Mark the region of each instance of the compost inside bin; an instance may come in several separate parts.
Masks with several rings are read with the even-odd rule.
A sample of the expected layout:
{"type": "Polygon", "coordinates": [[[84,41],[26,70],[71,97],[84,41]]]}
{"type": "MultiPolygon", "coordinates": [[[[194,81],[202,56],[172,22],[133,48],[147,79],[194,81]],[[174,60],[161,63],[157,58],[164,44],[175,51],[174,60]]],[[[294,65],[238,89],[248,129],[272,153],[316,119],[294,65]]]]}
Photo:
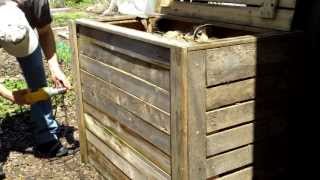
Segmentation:
{"type": "Polygon", "coordinates": [[[124,22],[115,23],[115,25],[147,32],[154,34],[156,36],[160,36],[164,38],[175,39],[175,40],[191,42],[208,42],[217,39],[247,35],[252,35],[257,33],[255,32],[247,31],[239,29],[234,29],[222,27],[213,24],[207,23],[202,23],[188,22],[176,20],[165,18],[152,18],[147,20],[145,19],[137,19],[136,21],[124,22]],[[147,22],[150,22],[150,27],[148,27],[147,22]]]}

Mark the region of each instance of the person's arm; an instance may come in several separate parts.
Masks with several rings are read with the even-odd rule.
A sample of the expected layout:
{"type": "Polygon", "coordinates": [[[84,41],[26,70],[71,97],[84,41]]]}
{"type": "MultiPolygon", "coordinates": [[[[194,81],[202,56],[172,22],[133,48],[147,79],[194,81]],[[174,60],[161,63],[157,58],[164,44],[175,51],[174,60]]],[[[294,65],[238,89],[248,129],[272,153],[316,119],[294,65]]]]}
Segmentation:
{"type": "Polygon", "coordinates": [[[20,105],[25,105],[30,103],[27,103],[24,97],[24,95],[29,92],[31,92],[27,89],[25,89],[12,92],[13,91],[11,91],[1,84],[0,85],[0,96],[1,96],[8,100],[12,102],[20,105]]]}
{"type": "Polygon", "coordinates": [[[61,87],[65,87],[69,89],[71,88],[71,86],[69,82],[60,67],[56,53],[55,41],[53,32],[51,27],[49,23],[48,25],[45,26],[40,28],[37,28],[39,34],[39,38],[40,44],[44,52],[45,56],[48,61],[49,69],[51,73],[52,78],[56,86],[61,87]]]}
{"type": "Polygon", "coordinates": [[[6,87],[1,84],[0,85],[0,96],[4,97],[4,98],[13,102],[14,102],[14,99],[12,91],[8,90],[6,87]]]}

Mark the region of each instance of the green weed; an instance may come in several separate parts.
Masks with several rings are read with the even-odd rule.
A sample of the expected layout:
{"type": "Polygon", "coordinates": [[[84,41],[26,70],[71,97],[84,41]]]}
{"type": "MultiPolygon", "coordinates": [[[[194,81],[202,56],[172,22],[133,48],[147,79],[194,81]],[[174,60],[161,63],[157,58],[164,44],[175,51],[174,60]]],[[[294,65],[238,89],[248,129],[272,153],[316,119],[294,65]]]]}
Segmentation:
{"type": "Polygon", "coordinates": [[[57,55],[59,60],[67,65],[69,65],[71,62],[71,47],[66,43],[62,41],[60,41],[56,43],[57,55]]]}

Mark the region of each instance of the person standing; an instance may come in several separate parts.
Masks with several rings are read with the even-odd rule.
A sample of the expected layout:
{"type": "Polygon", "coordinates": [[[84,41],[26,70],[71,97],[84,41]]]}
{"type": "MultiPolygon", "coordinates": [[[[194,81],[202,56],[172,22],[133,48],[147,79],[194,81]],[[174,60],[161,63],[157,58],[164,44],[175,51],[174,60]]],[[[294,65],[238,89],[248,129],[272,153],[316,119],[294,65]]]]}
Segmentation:
{"type": "MultiPolygon", "coordinates": [[[[69,89],[72,87],[61,69],[57,59],[54,36],[50,25],[52,21],[48,0],[0,0],[0,45],[10,54],[16,57],[19,63],[28,86],[31,91],[47,86],[46,77],[42,59],[42,50],[47,60],[50,73],[55,86],[69,89]]],[[[59,126],[52,113],[52,108],[50,100],[39,102],[31,105],[32,134],[35,143],[34,152],[47,157],[60,157],[68,154],[68,150],[61,143],[58,137],[59,130],[59,126]]],[[[11,92],[2,85],[0,85],[0,95],[15,103],[22,105],[27,104],[23,97],[26,90],[11,92]]]]}

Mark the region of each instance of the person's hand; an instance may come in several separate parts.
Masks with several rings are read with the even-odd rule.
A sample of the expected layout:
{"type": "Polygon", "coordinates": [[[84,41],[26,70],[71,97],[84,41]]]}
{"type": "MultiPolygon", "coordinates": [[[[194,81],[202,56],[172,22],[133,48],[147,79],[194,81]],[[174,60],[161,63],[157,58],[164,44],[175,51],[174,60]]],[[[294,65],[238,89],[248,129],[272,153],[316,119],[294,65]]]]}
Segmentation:
{"type": "Polygon", "coordinates": [[[24,89],[22,90],[13,91],[12,94],[12,101],[17,104],[20,105],[29,105],[31,104],[27,102],[25,98],[25,95],[30,92],[30,89],[24,89]]]}
{"type": "Polygon", "coordinates": [[[51,73],[51,77],[56,87],[64,87],[68,89],[71,89],[71,87],[70,83],[61,69],[60,66],[56,60],[52,59],[53,60],[48,61],[49,67],[51,73]]]}

